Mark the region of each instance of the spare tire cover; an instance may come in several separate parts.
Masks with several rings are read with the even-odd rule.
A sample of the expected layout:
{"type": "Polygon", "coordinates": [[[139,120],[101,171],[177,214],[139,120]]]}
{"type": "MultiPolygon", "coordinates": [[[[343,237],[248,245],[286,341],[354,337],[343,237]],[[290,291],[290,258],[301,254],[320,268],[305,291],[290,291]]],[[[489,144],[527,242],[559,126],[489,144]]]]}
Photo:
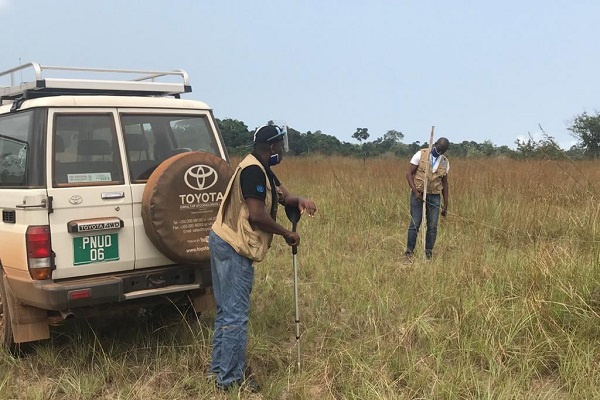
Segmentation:
{"type": "Polygon", "coordinates": [[[208,234],[215,219],[233,170],[226,161],[212,154],[204,152],[186,152],[172,157],[161,163],[150,176],[146,184],[142,200],[142,217],[146,234],[160,252],[175,262],[183,264],[205,264],[209,261],[208,234]]]}

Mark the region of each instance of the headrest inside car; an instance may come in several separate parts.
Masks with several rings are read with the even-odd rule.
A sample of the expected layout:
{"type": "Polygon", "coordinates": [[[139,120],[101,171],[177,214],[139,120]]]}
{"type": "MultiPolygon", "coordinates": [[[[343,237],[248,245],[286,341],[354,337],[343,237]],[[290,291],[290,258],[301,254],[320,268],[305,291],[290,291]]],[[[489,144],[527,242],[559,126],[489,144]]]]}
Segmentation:
{"type": "Polygon", "coordinates": [[[78,155],[108,155],[112,153],[111,147],[109,142],[105,140],[92,139],[94,140],[82,140],[78,142],[78,155]]]}
{"type": "Polygon", "coordinates": [[[54,145],[55,147],[55,153],[63,153],[65,150],[65,146],[63,138],[60,136],[56,136],[54,145]]]}
{"type": "Polygon", "coordinates": [[[147,151],[149,147],[147,139],[143,135],[139,134],[132,134],[126,136],[126,143],[128,151],[147,151]]]}

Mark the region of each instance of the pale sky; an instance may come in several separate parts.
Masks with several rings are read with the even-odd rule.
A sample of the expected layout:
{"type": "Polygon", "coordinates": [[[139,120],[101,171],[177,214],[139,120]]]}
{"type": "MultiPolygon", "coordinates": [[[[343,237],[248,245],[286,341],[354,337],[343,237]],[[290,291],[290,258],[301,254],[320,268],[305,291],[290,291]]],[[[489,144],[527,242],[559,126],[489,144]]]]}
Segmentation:
{"type": "Polygon", "coordinates": [[[358,127],[368,128],[372,140],[392,129],[405,133],[404,142],[427,141],[433,124],[437,136],[447,136],[451,142],[492,140],[495,144],[514,146],[515,138],[539,134],[538,123],[565,148],[573,141],[566,127],[573,117],[585,111],[593,113],[600,109],[600,57],[598,50],[600,2],[596,0],[552,1],[430,1],[354,0],[252,1],[58,0],[0,0],[0,25],[4,34],[0,47],[0,71],[31,61],[46,65],[164,70],[183,69],[189,73],[193,91],[183,98],[205,101],[214,109],[215,117],[241,119],[252,129],[271,119],[282,120],[301,132],[318,130],[353,143],[351,136],[358,127]]]}

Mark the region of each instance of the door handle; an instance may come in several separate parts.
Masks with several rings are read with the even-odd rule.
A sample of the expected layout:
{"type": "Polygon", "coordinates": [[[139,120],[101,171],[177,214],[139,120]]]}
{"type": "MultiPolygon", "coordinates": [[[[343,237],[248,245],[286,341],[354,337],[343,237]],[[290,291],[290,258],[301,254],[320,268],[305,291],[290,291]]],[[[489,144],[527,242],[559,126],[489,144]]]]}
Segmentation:
{"type": "Polygon", "coordinates": [[[24,209],[31,208],[46,208],[46,201],[44,200],[42,200],[41,204],[40,204],[31,205],[19,204],[14,207],[24,209]]]}
{"type": "Polygon", "coordinates": [[[104,192],[102,193],[101,194],[101,198],[104,200],[117,199],[126,197],[124,192],[104,192]]]}

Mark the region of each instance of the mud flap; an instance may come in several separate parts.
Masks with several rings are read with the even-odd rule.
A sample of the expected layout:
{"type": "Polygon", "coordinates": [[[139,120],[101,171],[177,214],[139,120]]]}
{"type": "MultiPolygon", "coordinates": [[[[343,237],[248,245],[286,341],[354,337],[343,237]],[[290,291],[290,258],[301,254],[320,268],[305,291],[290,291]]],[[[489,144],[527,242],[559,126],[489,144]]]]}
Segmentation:
{"type": "Polygon", "coordinates": [[[192,302],[195,312],[209,311],[216,309],[216,305],[212,288],[207,288],[206,290],[194,292],[191,296],[192,302]]]}
{"type": "Polygon", "coordinates": [[[50,336],[47,314],[46,310],[44,310],[26,305],[21,303],[15,298],[4,274],[2,277],[7,298],[2,300],[8,303],[9,316],[3,315],[4,318],[10,317],[13,334],[13,339],[15,343],[19,343],[30,342],[39,340],[48,339],[50,336]]]}

